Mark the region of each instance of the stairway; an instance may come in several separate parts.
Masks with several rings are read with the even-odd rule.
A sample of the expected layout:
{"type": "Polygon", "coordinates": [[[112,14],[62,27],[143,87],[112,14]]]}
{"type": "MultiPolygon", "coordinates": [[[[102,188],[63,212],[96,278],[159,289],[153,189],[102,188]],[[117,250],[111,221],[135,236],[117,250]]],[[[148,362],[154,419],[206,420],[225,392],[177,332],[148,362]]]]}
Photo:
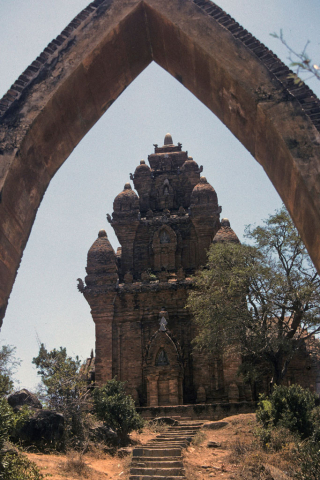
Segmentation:
{"type": "Polygon", "coordinates": [[[185,471],[183,467],[182,455],[182,449],[187,447],[196,433],[201,428],[202,422],[182,421],[178,425],[169,427],[165,432],[159,435],[147,444],[134,448],[130,473],[129,480],[182,480],[185,476],[185,471]]]}

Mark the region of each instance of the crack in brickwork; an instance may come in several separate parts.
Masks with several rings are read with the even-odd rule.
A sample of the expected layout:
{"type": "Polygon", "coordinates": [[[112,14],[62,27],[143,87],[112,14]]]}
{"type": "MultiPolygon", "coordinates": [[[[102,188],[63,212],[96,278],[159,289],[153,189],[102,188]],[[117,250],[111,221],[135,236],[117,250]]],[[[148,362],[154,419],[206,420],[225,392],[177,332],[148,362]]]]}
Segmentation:
{"type": "Polygon", "coordinates": [[[222,9],[210,0],[192,0],[204,13],[213,18],[221,25],[231,32],[234,38],[241,41],[243,45],[255,54],[261,62],[268,70],[282,85],[285,90],[292,96],[297,99],[303,110],[310,119],[319,132],[320,130],[320,101],[311,89],[303,82],[303,85],[295,84],[293,79],[288,76],[293,72],[270,50],[256,38],[245,29],[228,14],[222,9]]]}

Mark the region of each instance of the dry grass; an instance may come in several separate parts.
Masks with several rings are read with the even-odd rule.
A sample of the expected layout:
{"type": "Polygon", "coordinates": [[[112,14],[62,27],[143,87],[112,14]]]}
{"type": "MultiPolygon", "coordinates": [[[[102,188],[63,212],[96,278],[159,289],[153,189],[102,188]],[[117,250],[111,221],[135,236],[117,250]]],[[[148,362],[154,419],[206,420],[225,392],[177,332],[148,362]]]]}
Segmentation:
{"type": "Polygon", "coordinates": [[[200,445],[206,440],[207,436],[204,432],[203,430],[199,430],[195,435],[192,440],[191,442],[193,446],[194,445],[198,446],[200,445]]]}
{"type": "Polygon", "coordinates": [[[267,448],[263,448],[257,439],[249,442],[247,437],[243,438],[237,438],[236,442],[229,443],[230,453],[227,461],[238,466],[237,471],[233,477],[237,480],[272,480],[273,478],[270,472],[273,470],[279,470],[279,479],[282,473],[284,478],[292,478],[299,467],[296,463],[295,458],[295,445],[292,441],[292,439],[289,435],[287,443],[283,443],[283,438],[279,439],[275,442],[275,450],[271,445],[267,448]]]}
{"type": "Polygon", "coordinates": [[[76,476],[80,478],[86,478],[84,479],[92,478],[92,469],[88,466],[83,457],[83,455],[75,452],[70,452],[67,457],[66,461],[61,463],[60,466],[61,472],[69,475],[76,476]]]}
{"type": "Polygon", "coordinates": [[[145,425],[143,430],[145,433],[156,434],[163,433],[168,430],[169,426],[163,422],[157,422],[147,421],[145,425]]]}

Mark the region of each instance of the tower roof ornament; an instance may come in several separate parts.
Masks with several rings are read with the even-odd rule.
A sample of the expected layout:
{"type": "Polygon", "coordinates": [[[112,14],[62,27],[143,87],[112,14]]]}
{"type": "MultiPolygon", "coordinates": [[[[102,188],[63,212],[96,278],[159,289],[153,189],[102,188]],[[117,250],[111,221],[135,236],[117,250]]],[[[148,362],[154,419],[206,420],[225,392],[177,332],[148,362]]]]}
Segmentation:
{"type": "Polygon", "coordinates": [[[165,135],[164,142],[164,146],[169,145],[173,145],[173,142],[172,137],[170,133],[168,133],[165,135]]]}

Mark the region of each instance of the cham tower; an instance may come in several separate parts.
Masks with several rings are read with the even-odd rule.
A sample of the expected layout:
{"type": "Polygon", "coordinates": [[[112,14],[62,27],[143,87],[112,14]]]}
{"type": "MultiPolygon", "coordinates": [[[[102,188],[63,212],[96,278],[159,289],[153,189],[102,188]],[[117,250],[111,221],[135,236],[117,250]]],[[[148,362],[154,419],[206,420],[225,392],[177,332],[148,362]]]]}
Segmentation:
{"type": "Polygon", "coordinates": [[[239,359],[229,359],[225,356],[210,359],[192,351],[191,341],[195,336],[195,328],[190,314],[185,307],[188,293],[193,284],[191,277],[206,261],[207,252],[212,242],[240,242],[231,228],[228,219],[220,219],[221,210],[215,190],[202,175],[202,168],[183,150],[181,144],[174,145],[171,135],[166,134],[162,148],[155,144],[154,152],[148,156],[149,167],[143,159],[130,176],[135,192],[130,183],[125,183],[123,190],[114,199],[112,216],[107,214],[108,221],[114,230],[121,246],[115,253],[104,230],[100,230],[98,237],[88,252],[85,285],[81,282],[79,288],[90,305],[96,331],[95,380],[100,384],[116,376],[118,380],[127,382],[127,390],[133,397],[137,406],[155,406],[251,400],[241,381],[236,375],[239,359]]]}

